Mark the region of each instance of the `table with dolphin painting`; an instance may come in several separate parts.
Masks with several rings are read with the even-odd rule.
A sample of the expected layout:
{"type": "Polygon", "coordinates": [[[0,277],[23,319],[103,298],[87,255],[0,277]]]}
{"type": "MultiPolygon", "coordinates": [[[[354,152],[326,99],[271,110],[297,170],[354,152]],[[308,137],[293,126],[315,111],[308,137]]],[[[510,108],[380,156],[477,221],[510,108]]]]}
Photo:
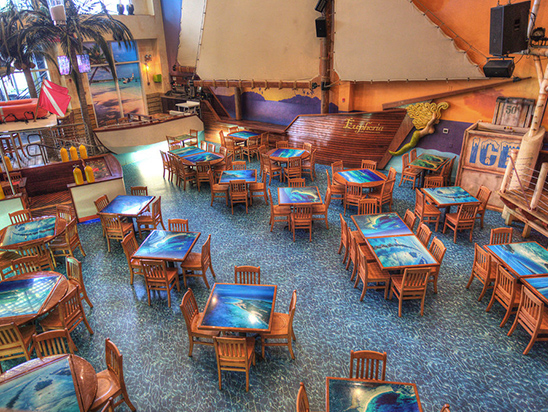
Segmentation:
{"type": "Polygon", "coordinates": [[[397,213],[380,213],[382,214],[362,215],[354,215],[350,217],[356,226],[359,232],[363,237],[365,242],[365,238],[375,237],[390,236],[412,235],[413,233],[402,220],[397,213]]]}
{"type": "Polygon", "coordinates": [[[224,158],[223,154],[216,153],[212,153],[197,147],[191,146],[171,150],[168,152],[179,157],[180,157],[183,162],[193,166],[198,162],[208,162],[213,165],[221,162],[224,158]]]}
{"type": "Polygon", "coordinates": [[[241,142],[246,143],[248,139],[252,137],[258,136],[261,134],[260,133],[244,130],[243,131],[239,131],[230,133],[226,136],[233,138],[235,142],[241,142]]]}
{"type": "Polygon", "coordinates": [[[523,276],[544,274],[548,274],[548,251],[536,242],[524,242],[484,246],[485,249],[501,264],[510,271],[512,275],[519,278],[523,276]]]}
{"type": "Polygon", "coordinates": [[[169,262],[181,262],[188,256],[202,232],[176,232],[161,230],[153,230],[134,253],[133,257],[139,259],[157,259],[169,262]]]}
{"type": "Polygon", "coordinates": [[[4,228],[0,234],[0,249],[12,250],[17,249],[21,246],[36,243],[46,242],[58,235],[65,229],[66,223],[63,219],[59,219],[53,216],[45,216],[47,217],[36,218],[30,221],[11,225],[4,228]]]}
{"type": "Polygon", "coordinates": [[[307,203],[317,204],[322,203],[322,199],[317,186],[307,186],[303,187],[278,187],[278,201],[279,205],[295,205],[307,203]]]}
{"type": "Polygon", "coordinates": [[[101,213],[108,214],[116,214],[120,216],[132,217],[132,218],[136,217],[145,210],[154,199],[154,196],[144,196],[122,195],[117,195],[105,208],[101,209],[101,213]]]}
{"type": "Polygon", "coordinates": [[[228,184],[234,180],[243,180],[247,183],[252,183],[256,182],[256,169],[247,169],[245,170],[226,170],[222,172],[219,180],[219,184],[228,184]]]}
{"type": "Polygon", "coordinates": [[[371,412],[383,412],[387,411],[408,412],[422,412],[422,408],[419,397],[416,385],[413,383],[409,383],[369,380],[347,378],[326,377],[326,412],[364,411],[371,412]]]}
{"type": "Polygon", "coordinates": [[[186,147],[176,149],[170,150],[169,149],[169,153],[181,157],[183,157],[205,152],[203,149],[193,146],[190,146],[186,147]]]}
{"type": "Polygon", "coordinates": [[[543,275],[533,275],[522,277],[520,279],[524,286],[531,290],[537,296],[543,301],[545,305],[548,305],[548,274],[543,275]]]}
{"type": "Polygon", "coordinates": [[[381,185],[386,180],[386,176],[379,172],[375,170],[367,169],[349,169],[337,172],[333,176],[334,181],[338,183],[343,185],[347,183],[358,184],[363,187],[372,187],[381,185]]]}
{"type": "Polygon", "coordinates": [[[370,238],[366,238],[366,242],[373,253],[382,270],[389,271],[402,270],[406,268],[412,268],[435,267],[440,265],[436,260],[415,235],[407,235],[405,236],[394,236],[370,238]]]}
{"type": "Polygon", "coordinates": [[[461,187],[457,186],[451,186],[449,187],[443,187],[425,188],[421,189],[429,200],[437,207],[444,207],[457,206],[463,204],[480,203],[480,201],[461,187]]]}
{"type": "Polygon", "coordinates": [[[207,302],[201,319],[198,325],[198,329],[208,330],[259,333],[264,332],[270,332],[271,328],[277,290],[277,285],[259,285],[215,283],[207,302]]]}
{"type": "Polygon", "coordinates": [[[266,153],[273,161],[284,163],[287,162],[290,158],[301,157],[299,158],[304,159],[309,156],[310,153],[306,150],[302,149],[290,148],[276,148],[278,149],[273,149],[266,153]]]}
{"type": "Polygon", "coordinates": [[[10,369],[0,376],[0,411],[37,411],[60,412],[85,412],[89,410],[94,401],[98,386],[96,373],[92,365],[82,358],[75,355],[63,354],[34,359],[30,360],[10,369]]]}
{"type": "Polygon", "coordinates": [[[434,172],[440,169],[449,159],[449,158],[441,156],[434,155],[426,153],[422,153],[424,154],[419,155],[416,159],[408,164],[414,168],[422,169],[434,172]]]}

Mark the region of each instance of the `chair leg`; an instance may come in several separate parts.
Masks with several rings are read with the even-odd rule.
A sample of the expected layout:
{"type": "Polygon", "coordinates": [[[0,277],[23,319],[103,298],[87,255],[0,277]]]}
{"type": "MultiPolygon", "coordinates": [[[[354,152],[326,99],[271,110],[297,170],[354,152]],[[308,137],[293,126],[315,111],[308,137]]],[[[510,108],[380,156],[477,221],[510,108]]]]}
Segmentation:
{"type": "Polygon", "coordinates": [[[294,360],[295,358],[292,347],[292,337],[290,336],[288,336],[288,348],[292,359],[294,360]]]}
{"type": "Polygon", "coordinates": [[[219,386],[219,390],[222,390],[221,381],[221,370],[219,366],[218,368],[218,374],[219,386]]]}
{"type": "Polygon", "coordinates": [[[491,282],[489,280],[485,280],[484,286],[480,295],[478,299],[479,303],[482,300],[485,294],[489,288],[489,286],[491,282]]]}
{"type": "Polygon", "coordinates": [[[472,269],[472,272],[470,276],[469,280],[466,286],[466,289],[470,289],[469,288],[473,280],[474,276],[474,272],[472,269]]]}
{"type": "Polygon", "coordinates": [[[188,356],[191,357],[192,355],[193,350],[194,342],[192,335],[189,335],[189,352],[188,356]]]}
{"type": "Polygon", "coordinates": [[[130,400],[126,389],[124,388],[122,391],[122,393],[124,401],[128,406],[132,412],[136,411],[136,409],[134,405],[132,404],[130,400]]]}
{"type": "Polygon", "coordinates": [[[507,336],[511,336],[515,330],[517,326],[519,317],[519,307],[514,321],[510,329],[507,334],[507,336]]]}
{"type": "Polygon", "coordinates": [[[527,355],[535,342],[536,342],[538,334],[538,330],[534,332],[528,345],[525,350],[524,349],[523,355],[527,355]]]}
{"type": "MultiPolygon", "coordinates": [[[[508,321],[512,311],[512,305],[509,305],[507,309],[506,313],[502,321],[501,322],[500,327],[502,328],[507,322],[508,321]]],[[[494,297],[494,294],[493,295],[494,297]]]]}
{"type": "Polygon", "coordinates": [[[401,317],[402,309],[403,298],[400,295],[399,297],[399,301],[398,312],[398,316],[401,317]]]}

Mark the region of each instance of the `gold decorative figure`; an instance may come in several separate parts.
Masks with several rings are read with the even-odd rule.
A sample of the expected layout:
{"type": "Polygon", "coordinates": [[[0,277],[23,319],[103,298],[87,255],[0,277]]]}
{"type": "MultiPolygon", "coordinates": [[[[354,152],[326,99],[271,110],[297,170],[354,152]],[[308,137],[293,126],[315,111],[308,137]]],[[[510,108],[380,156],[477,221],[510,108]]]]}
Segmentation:
{"type": "Polygon", "coordinates": [[[423,102],[406,107],[407,113],[412,119],[412,122],[416,129],[412,136],[411,141],[395,152],[389,151],[390,154],[394,156],[403,154],[417,145],[417,144],[422,137],[428,134],[432,134],[435,130],[434,125],[438,123],[441,116],[441,110],[447,109],[449,105],[446,101],[438,104],[434,103],[427,103],[423,102]]]}

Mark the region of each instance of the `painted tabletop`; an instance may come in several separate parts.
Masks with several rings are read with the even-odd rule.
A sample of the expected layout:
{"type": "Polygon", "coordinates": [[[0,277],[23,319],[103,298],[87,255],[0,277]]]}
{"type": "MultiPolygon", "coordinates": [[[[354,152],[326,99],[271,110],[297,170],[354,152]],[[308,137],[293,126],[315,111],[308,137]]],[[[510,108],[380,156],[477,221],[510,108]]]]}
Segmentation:
{"type": "Polygon", "coordinates": [[[307,150],[288,148],[280,148],[276,149],[272,149],[274,150],[268,155],[275,160],[278,159],[288,159],[294,157],[302,157],[309,152],[305,151],[307,150]]]}
{"type": "Polygon", "coordinates": [[[361,184],[371,183],[378,182],[383,182],[385,179],[385,177],[374,171],[369,169],[353,169],[337,172],[337,173],[345,182],[361,184]]]}
{"type": "Polygon", "coordinates": [[[112,200],[105,208],[101,210],[101,213],[116,214],[123,216],[127,216],[134,217],[138,215],[151,203],[155,196],[141,196],[123,195],[119,195],[112,200]]]}
{"type": "Polygon", "coordinates": [[[132,256],[139,259],[159,259],[167,261],[183,261],[191,251],[202,232],[174,232],[162,230],[153,230],[132,256]]]}
{"type": "Polygon", "coordinates": [[[457,205],[471,203],[479,203],[480,201],[476,198],[471,195],[465,190],[461,187],[457,186],[450,186],[452,187],[423,188],[422,190],[436,205],[440,207],[457,205]]]}
{"type": "Polygon", "coordinates": [[[260,134],[259,133],[248,131],[239,131],[237,132],[229,133],[228,136],[239,139],[246,140],[247,140],[251,137],[257,136],[260,134]]]}
{"type": "Polygon", "coordinates": [[[52,309],[66,293],[68,289],[68,282],[61,274],[54,272],[39,272],[31,274],[29,273],[10,277],[0,283],[0,326],[12,322],[18,324],[22,324],[31,320],[52,309]]]}
{"type": "Polygon", "coordinates": [[[251,183],[256,182],[256,169],[248,169],[246,170],[226,170],[222,172],[220,177],[219,184],[229,184],[233,180],[243,180],[247,183],[251,183]]]}
{"type": "Polygon", "coordinates": [[[356,226],[360,231],[364,238],[385,236],[389,236],[412,235],[413,233],[405,224],[397,213],[380,213],[382,214],[364,215],[353,215],[351,218],[356,226]]]}
{"type": "Polygon", "coordinates": [[[374,412],[421,412],[422,410],[416,385],[412,383],[391,382],[383,381],[372,381],[344,378],[326,377],[326,384],[327,412],[361,411],[374,412]]]}
{"type": "Polygon", "coordinates": [[[169,152],[174,155],[181,157],[183,157],[193,155],[200,153],[204,153],[206,151],[204,150],[194,146],[188,146],[182,148],[171,150],[169,152]]]}
{"type": "Polygon", "coordinates": [[[504,266],[508,268],[514,276],[523,276],[548,273],[548,251],[539,244],[535,242],[522,242],[497,245],[486,245],[485,248],[500,260],[504,266]]]}
{"type": "Polygon", "coordinates": [[[449,158],[441,156],[432,155],[432,154],[423,153],[409,164],[414,167],[433,171],[437,171],[441,166],[449,160],[449,158]]]}
{"type": "Polygon", "coordinates": [[[523,277],[519,280],[527,287],[531,290],[546,304],[548,304],[548,275],[535,275],[531,276],[523,277]]]}
{"type": "Polygon", "coordinates": [[[305,187],[296,188],[282,187],[278,187],[278,203],[281,205],[287,205],[307,203],[322,203],[322,199],[317,186],[309,186],[305,187]]]}
{"type": "Polygon", "coordinates": [[[89,411],[97,390],[97,380],[95,371],[89,362],[75,355],[56,355],[43,358],[32,359],[13,368],[0,375],[0,410],[17,411],[81,412],[89,411]]]}
{"type": "Polygon", "coordinates": [[[277,290],[277,285],[253,285],[216,283],[212,290],[205,308],[204,313],[198,328],[213,330],[249,332],[265,332],[270,331],[277,290]]]}
{"type": "Polygon", "coordinates": [[[400,269],[408,267],[434,266],[439,264],[415,235],[409,235],[407,236],[379,237],[366,239],[382,268],[386,270],[393,269],[400,269]]]}
{"type": "MultiPolygon", "coordinates": [[[[23,243],[32,243],[32,241],[37,241],[46,240],[56,235],[56,231],[57,217],[51,217],[37,218],[28,222],[12,225],[6,227],[0,242],[0,247],[14,246],[23,243]]],[[[57,226],[57,231],[59,232],[59,226],[57,226]]]]}
{"type": "Polygon", "coordinates": [[[203,152],[187,156],[183,158],[188,161],[193,163],[202,162],[208,162],[218,160],[220,160],[224,158],[222,155],[205,151],[203,152]]]}

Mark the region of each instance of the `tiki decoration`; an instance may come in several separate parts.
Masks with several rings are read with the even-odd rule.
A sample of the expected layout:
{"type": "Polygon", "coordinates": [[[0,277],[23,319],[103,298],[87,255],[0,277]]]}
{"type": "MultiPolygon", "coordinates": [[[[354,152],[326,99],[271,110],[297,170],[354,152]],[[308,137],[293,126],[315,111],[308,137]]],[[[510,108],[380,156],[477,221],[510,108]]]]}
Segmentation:
{"type": "Polygon", "coordinates": [[[400,155],[415,147],[422,137],[428,134],[432,134],[435,130],[434,125],[438,123],[441,116],[441,111],[448,108],[450,106],[446,101],[438,104],[421,102],[407,107],[407,113],[412,119],[413,124],[417,130],[413,134],[410,142],[405,145],[397,151],[395,152],[390,151],[389,153],[394,156],[400,155]]]}

